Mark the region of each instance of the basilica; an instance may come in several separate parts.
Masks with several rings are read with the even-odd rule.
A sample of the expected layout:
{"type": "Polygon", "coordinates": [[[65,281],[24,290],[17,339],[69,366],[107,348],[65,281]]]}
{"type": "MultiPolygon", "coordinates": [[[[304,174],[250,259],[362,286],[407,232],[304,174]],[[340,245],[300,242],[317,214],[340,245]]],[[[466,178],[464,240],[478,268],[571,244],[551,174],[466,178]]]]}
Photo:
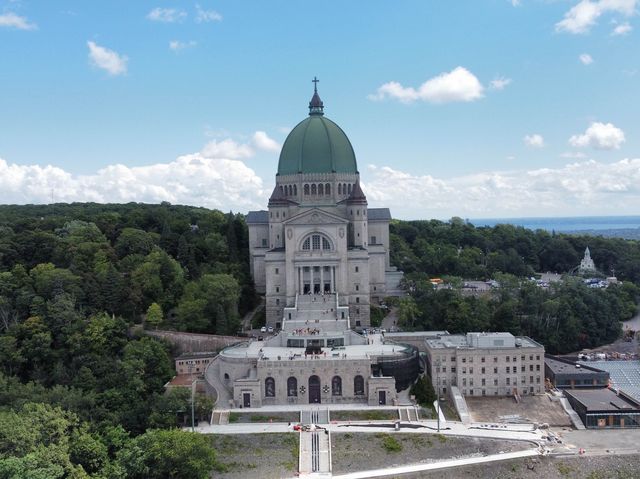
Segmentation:
{"type": "Polygon", "coordinates": [[[309,105],[309,115],[290,132],[280,154],[275,187],[268,203],[268,211],[251,211],[246,219],[249,227],[251,269],[257,292],[265,294],[267,325],[280,330],[284,321],[296,319],[299,315],[298,303],[304,295],[317,294],[326,295],[335,306],[329,312],[337,319],[349,318],[351,327],[357,330],[370,325],[370,304],[399,292],[398,284],[402,274],[389,265],[389,224],[391,217],[388,208],[370,208],[360,185],[355,153],[349,139],[340,127],[324,115],[324,106],[316,87],[309,105]]]}
{"type": "Polygon", "coordinates": [[[251,270],[257,291],[265,295],[267,325],[275,334],[225,348],[207,367],[205,377],[209,386],[216,390],[219,404],[233,408],[250,408],[289,404],[352,404],[387,405],[396,402],[397,393],[411,385],[419,373],[419,357],[417,349],[410,345],[388,341],[380,334],[366,334],[364,330],[370,325],[370,306],[388,296],[400,293],[399,284],[402,273],[389,265],[389,223],[391,218],[388,208],[370,208],[360,185],[356,159],[351,143],[340,127],[324,116],[324,106],[315,87],[309,106],[309,115],[290,132],[280,154],[276,183],[266,211],[252,211],[248,216],[251,270]]]}

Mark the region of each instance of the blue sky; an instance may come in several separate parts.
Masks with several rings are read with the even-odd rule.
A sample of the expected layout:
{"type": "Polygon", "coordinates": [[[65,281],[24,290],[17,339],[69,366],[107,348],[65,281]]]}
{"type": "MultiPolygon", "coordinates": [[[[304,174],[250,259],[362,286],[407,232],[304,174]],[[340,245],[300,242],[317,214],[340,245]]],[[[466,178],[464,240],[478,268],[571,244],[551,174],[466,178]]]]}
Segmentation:
{"type": "Polygon", "coordinates": [[[291,128],[306,116],[315,74],[327,115],[343,128],[353,143],[370,206],[390,206],[394,215],[403,218],[494,217],[638,214],[640,203],[640,54],[638,0],[577,0],[359,1],[225,1],[175,2],[0,0],[0,203],[64,201],[167,201],[239,211],[263,207],[274,183],[279,148],[291,128]]]}

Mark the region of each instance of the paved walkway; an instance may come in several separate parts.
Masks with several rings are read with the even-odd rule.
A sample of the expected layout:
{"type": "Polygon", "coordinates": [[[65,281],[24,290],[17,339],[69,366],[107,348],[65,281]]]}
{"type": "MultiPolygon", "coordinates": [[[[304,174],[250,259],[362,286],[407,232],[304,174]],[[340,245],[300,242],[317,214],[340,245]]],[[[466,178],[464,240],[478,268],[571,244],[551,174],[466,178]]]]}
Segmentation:
{"type": "Polygon", "coordinates": [[[361,479],[372,478],[395,477],[402,474],[411,474],[419,472],[437,470],[470,465],[528,457],[532,457],[540,455],[539,447],[528,450],[508,453],[490,455],[486,456],[452,460],[441,461],[436,463],[412,465],[390,468],[362,471],[340,475],[334,475],[333,479],[361,479]]]}

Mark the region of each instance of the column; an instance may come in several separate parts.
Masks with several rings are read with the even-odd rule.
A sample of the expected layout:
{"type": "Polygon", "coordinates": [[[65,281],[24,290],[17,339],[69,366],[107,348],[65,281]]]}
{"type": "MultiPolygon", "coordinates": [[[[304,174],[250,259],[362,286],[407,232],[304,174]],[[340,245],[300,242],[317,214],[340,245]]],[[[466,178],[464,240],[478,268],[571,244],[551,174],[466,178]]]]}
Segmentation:
{"type": "Polygon", "coordinates": [[[335,266],[331,266],[331,292],[334,293],[335,293],[335,266]]]}
{"type": "Polygon", "coordinates": [[[320,266],[320,292],[322,293],[324,290],[324,266],[320,266]]]}

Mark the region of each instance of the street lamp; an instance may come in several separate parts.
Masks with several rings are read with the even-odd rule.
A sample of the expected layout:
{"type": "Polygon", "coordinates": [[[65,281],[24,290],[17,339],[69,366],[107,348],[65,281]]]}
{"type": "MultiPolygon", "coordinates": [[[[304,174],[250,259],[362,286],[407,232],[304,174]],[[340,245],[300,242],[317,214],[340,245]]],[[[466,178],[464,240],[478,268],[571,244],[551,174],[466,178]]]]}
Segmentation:
{"type": "Polygon", "coordinates": [[[195,398],[194,400],[195,394],[195,387],[197,379],[198,378],[194,379],[192,371],[195,364],[194,360],[187,361],[189,373],[192,379],[191,386],[191,417],[192,421],[191,428],[192,432],[195,432],[195,398]]]}
{"type": "Polygon", "coordinates": [[[440,431],[440,386],[439,375],[441,362],[439,356],[436,360],[436,391],[437,401],[436,399],[437,407],[437,428],[438,434],[440,431]]]}

